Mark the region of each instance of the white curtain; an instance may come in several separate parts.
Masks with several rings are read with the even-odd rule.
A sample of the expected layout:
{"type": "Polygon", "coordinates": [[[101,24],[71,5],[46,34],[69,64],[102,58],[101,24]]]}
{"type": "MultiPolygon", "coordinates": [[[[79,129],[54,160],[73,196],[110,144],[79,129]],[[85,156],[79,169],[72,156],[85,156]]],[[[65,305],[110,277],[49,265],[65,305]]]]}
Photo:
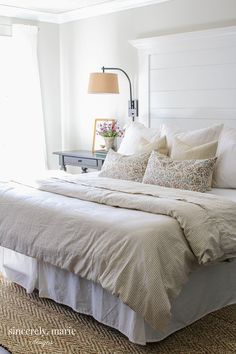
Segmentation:
{"type": "Polygon", "coordinates": [[[46,168],[45,139],[41,94],[37,52],[37,42],[38,28],[34,26],[20,25],[12,25],[12,37],[6,37],[0,36],[0,174],[34,174],[46,168]]]}

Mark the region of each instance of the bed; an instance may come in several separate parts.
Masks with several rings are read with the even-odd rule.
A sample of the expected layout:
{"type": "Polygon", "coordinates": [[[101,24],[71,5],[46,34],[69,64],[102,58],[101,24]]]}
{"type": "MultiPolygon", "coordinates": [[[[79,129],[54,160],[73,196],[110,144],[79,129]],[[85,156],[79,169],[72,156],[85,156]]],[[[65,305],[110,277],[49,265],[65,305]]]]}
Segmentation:
{"type": "MultiPolygon", "coordinates": [[[[1,246],[0,251],[0,270],[6,277],[22,286],[30,293],[37,287],[40,296],[50,298],[58,302],[69,306],[78,312],[91,315],[99,321],[105,324],[117,329],[128,337],[130,341],[140,344],[160,340],[179,329],[195,321],[206,314],[222,307],[236,302],[236,284],[235,280],[236,260],[226,257],[226,262],[214,262],[208,265],[194,265],[194,270],[190,275],[189,279],[177,297],[172,300],[171,308],[172,318],[165,331],[158,331],[145,321],[142,315],[129,307],[117,296],[113,295],[103,287],[95,282],[79,276],[60,267],[41,260],[41,256],[36,258],[27,256],[1,246]]],[[[118,218],[124,218],[124,214],[128,217],[132,224],[143,225],[137,222],[137,217],[141,220],[145,218],[150,226],[155,218],[155,226],[159,215],[154,215],[137,210],[124,209],[120,210],[112,206],[102,205],[95,206],[89,202],[72,198],[57,190],[55,194],[48,191],[48,185],[40,190],[29,191],[30,195],[34,192],[34,198],[29,204],[30,209],[34,208],[38,198],[42,198],[45,210],[49,210],[50,206],[59,205],[61,209],[74,203],[73,211],[78,209],[82,204],[82,212],[94,215],[104,216],[104,211],[114,221],[118,212],[118,218]]],[[[20,194],[26,195],[26,190],[21,187],[13,192],[17,194],[17,203],[12,203],[11,208],[15,205],[20,207],[20,194]]],[[[97,179],[97,173],[84,175],[79,178],[85,181],[97,179]]],[[[230,193],[230,199],[236,200],[236,192],[220,190],[220,193],[226,195],[230,193]]],[[[29,199],[28,194],[24,206],[28,216],[29,210],[25,207],[29,199]]],[[[138,297],[142,299],[142,290],[138,297]]],[[[174,242],[176,251],[178,246],[174,242]]],[[[134,182],[135,186],[141,184],[134,182]]],[[[25,253],[30,252],[29,248],[25,253]]],[[[35,211],[39,211],[38,207],[35,211]]],[[[59,213],[59,209],[55,210],[59,213]]]]}
{"type": "MultiPolygon", "coordinates": [[[[114,222],[122,229],[124,223],[123,231],[131,230],[154,229],[160,222],[167,225],[166,229],[171,230],[173,225],[173,243],[176,248],[176,262],[168,273],[168,260],[162,263],[169,275],[173,271],[173,283],[180,276],[179,288],[173,292],[171,288],[166,290],[167,298],[163,296],[164,313],[169,306],[172,315],[169,322],[165,316],[162,323],[154,323],[155,318],[142,315],[145,305],[142,299],[142,288],[139,292],[138,307],[142,311],[136,311],[134,306],[129,306],[129,300],[124,286],[117,289],[111,287],[112,279],[105,277],[96,282],[87,268],[68,259],[68,266],[60,260],[52,260],[53,254],[44,254],[41,248],[39,253],[30,247],[20,248],[24,236],[19,236],[17,247],[11,245],[9,239],[5,239],[0,248],[0,269],[6,277],[22,286],[30,293],[37,287],[40,296],[49,298],[71,307],[78,312],[91,315],[100,322],[117,329],[135,343],[142,344],[161,340],[177,330],[182,328],[207,314],[224,306],[236,303],[236,260],[233,252],[226,254],[221,259],[220,254],[208,260],[209,254],[200,252],[198,265],[194,259],[192,249],[187,247],[190,240],[183,240],[181,228],[175,219],[164,213],[165,205],[161,211],[161,216],[150,213],[149,203],[143,203],[140,211],[136,206],[138,199],[135,190],[138,185],[121,184],[122,193],[127,194],[127,187],[134,188],[130,200],[120,200],[118,194],[114,196],[118,183],[113,182],[111,190],[107,192],[106,185],[86,185],[86,180],[96,176],[83,176],[85,188],[82,194],[82,201],[74,197],[74,189],[66,192],[57,187],[49,188],[46,181],[41,188],[32,191],[41,205],[35,209],[35,214],[46,209],[50,212],[54,210],[56,223],[66,214],[70,216],[70,209],[73,205],[73,212],[83,205],[83,221],[88,217],[87,226],[91,221],[91,215],[97,222],[97,228],[101,226],[99,222],[100,218],[111,227],[114,222]],[[181,257],[186,260],[187,270],[178,272],[178,237],[185,246],[181,257]],[[97,199],[91,199],[90,187],[102,202],[98,205],[97,199]],[[168,305],[168,292],[171,292],[171,301],[168,305]],[[118,199],[114,201],[109,199],[111,195],[118,199]],[[101,189],[106,193],[100,195],[101,189]]],[[[232,73],[235,73],[235,65],[230,58],[236,53],[231,47],[236,41],[235,28],[229,28],[134,41],[132,44],[138,48],[140,65],[139,74],[141,106],[141,113],[144,123],[154,129],[165,120],[180,126],[199,128],[222,122],[235,129],[236,100],[235,96],[236,88],[232,73]],[[216,58],[221,62],[216,64],[216,58]],[[195,65],[200,60],[201,65],[195,65]]],[[[222,197],[219,202],[218,216],[228,208],[234,213],[236,198],[236,189],[217,189],[212,190],[205,198],[207,203],[215,199],[214,195],[222,197]]],[[[34,200],[24,213],[20,213],[23,204],[19,204],[19,216],[29,220],[35,216],[30,206],[34,207],[34,200]]],[[[28,186],[13,190],[16,196],[23,195],[28,197],[24,206],[31,197],[28,186]]],[[[174,190],[170,197],[174,205],[179,198],[174,190]]],[[[95,265],[104,268],[97,259],[91,258],[95,265]]],[[[158,190],[150,188],[146,193],[150,196],[158,190]]],[[[143,285],[150,276],[147,271],[142,280],[143,285]]],[[[192,203],[201,204],[200,197],[196,196],[197,200],[192,203]]],[[[68,189],[74,184],[69,180],[68,189]]],[[[115,278],[120,271],[116,267],[115,278]]],[[[235,235],[236,228],[230,231],[235,235]]],[[[156,266],[155,261],[150,271],[156,266]]],[[[158,297],[154,290],[153,297],[158,297]]],[[[12,198],[10,190],[8,197],[12,198]]],[[[67,246],[66,240],[62,245],[67,246]]],[[[150,297],[150,302],[155,300],[150,297]]]]}

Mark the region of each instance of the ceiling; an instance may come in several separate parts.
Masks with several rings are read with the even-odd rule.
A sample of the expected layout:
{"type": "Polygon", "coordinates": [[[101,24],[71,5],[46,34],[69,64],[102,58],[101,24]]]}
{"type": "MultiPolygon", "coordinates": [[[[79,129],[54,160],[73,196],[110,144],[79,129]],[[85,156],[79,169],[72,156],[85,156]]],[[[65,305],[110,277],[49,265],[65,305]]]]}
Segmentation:
{"type": "Polygon", "coordinates": [[[133,8],[155,4],[171,0],[0,0],[0,16],[8,16],[57,23],[62,23],[109,13],[133,8]]]}
{"type": "Polygon", "coordinates": [[[54,14],[58,14],[66,12],[84,8],[86,7],[104,3],[111,2],[110,0],[10,0],[2,1],[0,0],[0,5],[15,7],[27,9],[37,11],[50,13],[54,14]]]}

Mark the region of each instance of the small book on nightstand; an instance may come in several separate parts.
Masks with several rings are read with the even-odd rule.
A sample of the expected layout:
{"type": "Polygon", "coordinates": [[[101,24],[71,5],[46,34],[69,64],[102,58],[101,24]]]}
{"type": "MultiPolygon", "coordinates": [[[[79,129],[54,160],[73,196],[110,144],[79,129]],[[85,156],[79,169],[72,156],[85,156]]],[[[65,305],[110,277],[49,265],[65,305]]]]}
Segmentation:
{"type": "Polygon", "coordinates": [[[96,150],[95,152],[96,156],[101,157],[106,157],[107,153],[107,151],[105,150],[96,150]]]}

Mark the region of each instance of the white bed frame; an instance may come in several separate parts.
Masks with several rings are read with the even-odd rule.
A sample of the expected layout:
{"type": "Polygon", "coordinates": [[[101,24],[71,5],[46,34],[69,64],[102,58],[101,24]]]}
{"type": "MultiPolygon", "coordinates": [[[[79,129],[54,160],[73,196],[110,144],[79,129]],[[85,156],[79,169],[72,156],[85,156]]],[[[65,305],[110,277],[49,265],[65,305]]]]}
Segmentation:
{"type": "MultiPolygon", "coordinates": [[[[139,92],[141,121],[147,125],[154,128],[167,121],[186,128],[198,128],[224,122],[227,126],[236,128],[236,27],[224,28],[136,40],[131,42],[138,50],[139,60],[139,92]]],[[[72,274],[25,257],[0,248],[0,268],[9,278],[25,287],[30,292],[37,284],[41,296],[49,297],[57,301],[68,305],[80,312],[90,314],[100,321],[120,330],[132,341],[143,345],[148,341],[156,341],[196,320],[207,313],[232,303],[236,303],[236,284],[235,280],[236,266],[236,259],[231,263],[224,263],[203,268],[192,274],[189,281],[173,304],[173,319],[168,330],[164,335],[151,329],[139,315],[130,309],[119,300],[103,290],[100,286],[82,279],[72,274]],[[62,299],[56,289],[64,284],[64,288],[70,287],[70,297],[65,290],[65,295],[62,299]]]]}
{"type": "Polygon", "coordinates": [[[139,65],[139,85],[140,119],[145,125],[155,128],[163,123],[170,122],[184,128],[198,129],[222,122],[229,127],[236,128],[236,26],[163,36],[136,40],[129,42],[138,49],[139,65]]]}

